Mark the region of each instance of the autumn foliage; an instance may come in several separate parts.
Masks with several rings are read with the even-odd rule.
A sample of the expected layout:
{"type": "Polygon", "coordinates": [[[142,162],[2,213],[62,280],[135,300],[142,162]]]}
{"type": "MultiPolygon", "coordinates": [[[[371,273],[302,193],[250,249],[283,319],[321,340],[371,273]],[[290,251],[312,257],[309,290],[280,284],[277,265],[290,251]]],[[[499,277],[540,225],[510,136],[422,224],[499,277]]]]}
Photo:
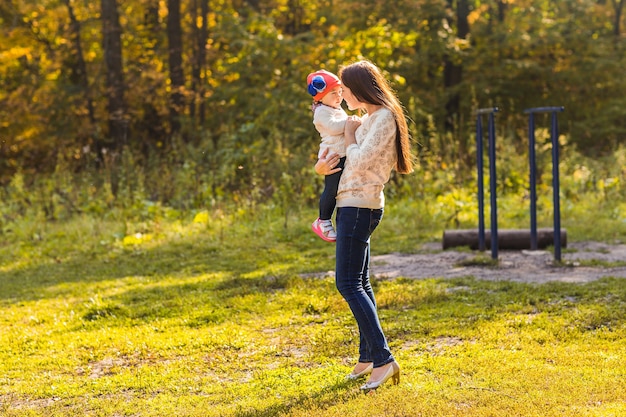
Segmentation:
{"type": "Polygon", "coordinates": [[[383,67],[406,108],[416,149],[423,163],[466,170],[473,164],[474,110],[498,105],[498,132],[508,145],[524,149],[527,132],[524,108],[548,105],[566,106],[559,123],[567,146],[591,156],[612,152],[626,141],[626,76],[626,39],[624,35],[623,0],[576,0],[555,2],[543,0],[401,0],[397,1],[207,0],[102,0],[95,2],[71,0],[5,1],[0,4],[0,184],[7,186],[21,176],[28,185],[62,170],[82,176],[98,192],[108,193],[113,200],[126,189],[151,201],[193,204],[222,197],[271,198],[289,183],[292,190],[314,200],[315,190],[306,190],[319,139],[313,127],[304,81],[310,71],[322,68],[337,72],[341,65],[365,57],[383,67]]]}

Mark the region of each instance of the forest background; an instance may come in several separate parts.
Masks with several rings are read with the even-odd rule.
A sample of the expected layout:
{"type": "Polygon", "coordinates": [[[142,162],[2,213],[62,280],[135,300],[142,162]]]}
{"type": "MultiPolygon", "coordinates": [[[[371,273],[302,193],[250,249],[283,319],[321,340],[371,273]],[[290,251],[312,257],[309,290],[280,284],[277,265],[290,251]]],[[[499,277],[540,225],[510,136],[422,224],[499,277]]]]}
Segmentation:
{"type": "MultiPolygon", "coordinates": [[[[563,222],[570,240],[624,240],[626,236],[626,76],[625,0],[316,0],[0,0],[0,414],[10,416],[311,416],[466,416],[523,415],[603,417],[625,415],[624,323],[626,294],[622,279],[609,277],[587,284],[555,283],[536,285],[508,281],[503,267],[501,279],[492,282],[470,278],[415,280],[415,276],[375,280],[377,300],[391,346],[403,369],[402,384],[367,397],[344,379],[354,362],[356,327],[330,276],[319,277],[334,266],[334,246],[320,241],[310,230],[323,182],[313,171],[318,147],[305,81],[308,73],[323,67],[335,73],[343,65],[365,57],[382,67],[407,110],[418,166],[412,175],[394,175],[386,188],[385,222],[377,229],[373,254],[421,251],[421,243],[439,238],[443,227],[476,227],[476,109],[496,107],[498,209],[502,227],[528,227],[528,107],[565,106],[558,115],[563,222]]],[[[549,224],[552,215],[549,118],[537,115],[538,202],[540,227],[549,224]]],[[[608,263],[596,259],[579,267],[623,266],[623,259],[608,263]]]]}
{"type": "MultiPolygon", "coordinates": [[[[559,122],[563,177],[573,181],[563,193],[610,189],[622,194],[626,104],[624,0],[400,0],[396,1],[210,0],[103,0],[96,2],[76,0],[6,0],[0,4],[0,227],[7,233],[13,220],[30,215],[49,220],[65,219],[80,212],[106,216],[115,207],[140,214],[157,205],[179,210],[213,209],[270,202],[286,212],[304,204],[315,206],[321,183],[313,172],[319,138],[313,126],[305,80],[308,73],[323,67],[336,73],[342,65],[365,57],[383,68],[406,108],[419,165],[416,175],[393,178],[388,191],[391,197],[429,198],[450,195],[450,206],[475,198],[471,186],[464,194],[458,191],[475,181],[475,110],[497,106],[498,185],[502,192],[521,193],[528,185],[526,108],[538,106],[565,106],[559,122]]],[[[548,119],[539,118],[539,181],[550,184],[548,119]]],[[[447,221],[457,220],[458,207],[447,221]]]]}

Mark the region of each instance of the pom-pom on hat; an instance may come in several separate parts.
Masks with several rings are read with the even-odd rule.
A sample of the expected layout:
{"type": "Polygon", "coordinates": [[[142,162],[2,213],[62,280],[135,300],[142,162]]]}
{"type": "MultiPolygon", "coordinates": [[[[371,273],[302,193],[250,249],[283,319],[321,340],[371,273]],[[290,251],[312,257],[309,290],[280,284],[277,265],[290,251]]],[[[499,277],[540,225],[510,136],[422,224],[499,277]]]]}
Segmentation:
{"type": "Polygon", "coordinates": [[[325,95],[335,87],[341,85],[341,81],[336,75],[325,70],[320,70],[307,75],[307,83],[308,93],[312,96],[314,101],[321,101],[325,95]]]}

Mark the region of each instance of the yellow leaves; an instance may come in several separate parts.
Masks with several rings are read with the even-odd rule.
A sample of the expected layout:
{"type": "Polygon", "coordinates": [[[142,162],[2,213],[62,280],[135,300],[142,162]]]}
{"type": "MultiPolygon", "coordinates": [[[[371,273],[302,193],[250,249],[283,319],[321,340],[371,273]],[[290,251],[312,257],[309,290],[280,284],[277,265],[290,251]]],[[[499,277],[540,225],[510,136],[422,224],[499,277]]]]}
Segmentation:
{"type": "Polygon", "coordinates": [[[165,0],[160,0],[159,3],[159,8],[158,13],[159,17],[161,20],[165,20],[166,19],[168,14],[168,10],[167,1],[165,0]]]}
{"type": "Polygon", "coordinates": [[[394,74],[393,76],[394,82],[398,85],[402,86],[406,85],[406,78],[398,74],[394,74]]]}
{"type": "MultiPolygon", "coordinates": [[[[42,131],[36,126],[31,125],[24,128],[21,132],[21,134],[16,137],[17,140],[22,141],[26,141],[33,140],[38,137],[38,136],[42,131]]],[[[13,144],[10,148],[13,152],[17,152],[19,149],[17,145],[13,144]]]]}
{"type": "Polygon", "coordinates": [[[61,73],[60,69],[56,69],[58,70],[51,71],[46,74],[46,80],[51,81],[55,81],[59,79],[61,73]]]}
{"type": "Polygon", "coordinates": [[[217,19],[218,15],[215,13],[209,13],[207,16],[207,27],[209,28],[213,28],[217,26],[218,25],[218,21],[217,19]]]}
{"type": "Polygon", "coordinates": [[[16,62],[15,61],[20,58],[24,57],[28,59],[28,60],[32,59],[32,53],[30,48],[18,46],[9,49],[0,53],[0,61],[5,61],[8,63],[12,61],[16,62]]]}
{"type": "Polygon", "coordinates": [[[455,224],[475,224],[477,221],[477,201],[473,190],[463,189],[454,189],[447,193],[437,196],[436,203],[438,209],[438,213],[446,218],[446,221],[454,220],[455,224]]]}
{"type": "Polygon", "coordinates": [[[337,50],[348,51],[350,57],[367,57],[376,61],[389,61],[394,54],[400,54],[400,51],[409,50],[415,46],[418,35],[417,33],[405,33],[396,30],[385,20],[383,19],[365,30],[354,34],[354,37],[348,37],[338,44],[337,50]]]}
{"type": "Polygon", "coordinates": [[[224,80],[227,82],[233,82],[239,79],[242,76],[238,73],[231,73],[225,75],[224,80]]]}
{"type": "Polygon", "coordinates": [[[585,183],[591,178],[592,174],[591,170],[588,167],[584,166],[580,166],[576,168],[572,174],[572,178],[573,178],[575,182],[584,184],[585,183]]]}
{"type": "Polygon", "coordinates": [[[198,213],[194,216],[193,223],[200,224],[204,224],[204,225],[208,224],[209,219],[209,215],[208,211],[205,210],[198,213]]]}
{"type": "Polygon", "coordinates": [[[621,219],[625,219],[622,221],[626,221],[626,203],[618,203],[617,206],[614,211],[616,216],[621,219]]]}
{"type": "Polygon", "coordinates": [[[136,234],[124,236],[122,243],[125,246],[137,246],[150,241],[155,237],[151,234],[134,233],[136,234]]]}
{"type": "Polygon", "coordinates": [[[596,186],[598,190],[606,192],[607,191],[611,189],[618,189],[620,184],[620,180],[619,177],[612,177],[608,178],[604,178],[597,181],[596,186]]]}
{"type": "Polygon", "coordinates": [[[470,12],[467,19],[469,24],[472,25],[481,18],[483,13],[488,12],[489,12],[489,5],[487,4],[482,4],[474,10],[470,12]]]}
{"type": "Polygon", "coordinates": [[[468,39],[456,38],[453,43],[454,50],[457,51],[462,51],[470,49],[471,45],[470,41],[468,39]]]}

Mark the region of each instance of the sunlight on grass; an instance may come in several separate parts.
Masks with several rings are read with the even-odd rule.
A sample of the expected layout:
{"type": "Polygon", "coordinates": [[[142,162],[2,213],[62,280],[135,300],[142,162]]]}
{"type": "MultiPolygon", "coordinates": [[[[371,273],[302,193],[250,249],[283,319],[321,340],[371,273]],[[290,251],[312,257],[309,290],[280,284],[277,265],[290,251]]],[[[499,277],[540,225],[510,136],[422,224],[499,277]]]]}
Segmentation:
{"type": "MultiPolygon", "coordinates": [[[[19,237],[19,245],[0,245],[0,414],[8,416],[48,415],[69,416],[318,416],[492,416],[517,415],[566,416],[617,416],[626,414],[626,346],[626,287],[623,279],[608,278],[587,284],[529,284],[479,281],[470,278],[413,280],[409,277],[374,282],[382,321],[391,347],[402,368],[401,385],[384,387],[369,395],[360,394],[359,383],[344,380],[356,360],[358,334],[352,314],[336,290],[333,278],[306,274],[334,269],[334,248],[315,237],[304,220],[293,221],[292,229],[285,229],[269,217],[245,220],[245,212],[236,223],[224,216],[212,224],[210,215],[175,221],[114,222],[103,224],[84,218],[66,224],[38,225],[36,240],[30,230],[19,237]],[[138,239],[123,244],[128,235],[138,239]]],[[[400,246],[408,251],[418,248],[412,230],[419,218],[404,226],[390,209],[373,250],[390,248],[401,229],[400,246]]],[[[395,209],[403,216],[416,207],[413,202],[395,209]]],[[[426,230],[421,241],[432,239],[426,230]]]]}

